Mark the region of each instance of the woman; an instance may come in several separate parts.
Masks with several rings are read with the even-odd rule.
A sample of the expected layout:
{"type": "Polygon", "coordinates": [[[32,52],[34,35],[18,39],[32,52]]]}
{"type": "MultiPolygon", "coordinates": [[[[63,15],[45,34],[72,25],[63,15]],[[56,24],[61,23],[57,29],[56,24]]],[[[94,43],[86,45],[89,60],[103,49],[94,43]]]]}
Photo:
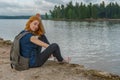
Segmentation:
{"type": "Polygon", "coordinates": [[[50,44],[48,41],[45,35],[44,36],[45,32],[44,27],[43,28],[42,22],[38,16],[32,16],[32,18],[31,16],[26,24],[25,30],[24,30],[20,33],[29,32],[29,33],[24,36],[20,39],[20,52],[23,57],[29,58],[30,62],[29,60],[29,66],[30,68],[34,67],[38,67],[43,65],[48,59],[52,54],[58,61],[59,62],[68,62],[67,60],[63,59],[63,57],[61,55],[60,49],[57,43],[50,44]],[[41,52],[41,48],[43,47],[46,48],[43,52],[41,52]]]}

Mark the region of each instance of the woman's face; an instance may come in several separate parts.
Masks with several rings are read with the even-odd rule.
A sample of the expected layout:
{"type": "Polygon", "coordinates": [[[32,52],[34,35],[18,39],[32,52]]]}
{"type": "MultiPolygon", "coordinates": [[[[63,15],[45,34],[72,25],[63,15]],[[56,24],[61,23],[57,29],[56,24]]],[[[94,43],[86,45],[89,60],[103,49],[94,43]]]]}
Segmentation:
{"type": "Polygon", "coordinates": [[[38,20],[34,20],[32,23],[31,21],[30,28],[33,32],[38,30],[39,26],[38,28],[39,22],[38,20]]]}

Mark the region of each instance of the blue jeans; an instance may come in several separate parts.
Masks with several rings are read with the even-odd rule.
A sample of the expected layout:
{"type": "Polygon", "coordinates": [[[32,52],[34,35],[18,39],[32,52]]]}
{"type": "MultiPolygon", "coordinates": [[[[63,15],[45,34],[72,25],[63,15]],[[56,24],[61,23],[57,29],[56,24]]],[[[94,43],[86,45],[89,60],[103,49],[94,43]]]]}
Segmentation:
{"type": "Polygon", "coordinates": [[[38,47],[37,62],[36,60],[37,66],[37,67],[42,66],[48,59],[51,55],[52,54],[55,58],[56,56],[56,58],[59,62],[63,61],[63,57],[61,55],[60,49],[58,44],[54,43],[50,44],[45,35],[44,35],[39,38],[39,39],[44,42],[50,45],[42,52],[41,51],[41,47],[38,47]]]}

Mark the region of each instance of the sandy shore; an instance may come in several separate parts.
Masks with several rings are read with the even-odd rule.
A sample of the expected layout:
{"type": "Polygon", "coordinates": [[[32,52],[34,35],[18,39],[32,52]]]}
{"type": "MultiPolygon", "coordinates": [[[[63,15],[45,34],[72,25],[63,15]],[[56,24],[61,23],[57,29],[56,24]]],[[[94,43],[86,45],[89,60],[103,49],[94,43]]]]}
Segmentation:
{"type": "Polygon", "coordinates": [[[120,76],[106,72],[94,70],[90,70],[85,68],[84,67],[83,65],[73,64],[60,64],[56,62],[52,61],[50,61],[50,60],[45,63],[42,67],[36,68],[32,68],[28,70],[21,71],[17,71],[13,69],[10,68],[9,54],[11,46],[11,42],[9,41],[4,41],[1,37],[0,40],[0,80],[120,80],[120,76]]]}

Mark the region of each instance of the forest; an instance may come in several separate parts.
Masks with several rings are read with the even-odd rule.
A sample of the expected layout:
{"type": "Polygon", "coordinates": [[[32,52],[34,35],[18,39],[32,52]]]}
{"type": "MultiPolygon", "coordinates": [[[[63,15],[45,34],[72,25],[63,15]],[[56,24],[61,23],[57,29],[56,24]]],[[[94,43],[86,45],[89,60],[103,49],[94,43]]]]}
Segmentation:
{"type": "MultiPolygon", "coordinates": [[[[76,2],[74,6],[72,2],[72,1],[67,4],[65,5],[55,5],[53,10],[50,10],[50,14],[52,19],[72,19],[76,20],[83,19],[120,19],[120,5],[116,2],[117,3],[112,3],[112,2],[107,4],[107,6],[104,1],[102,3],[98,4],[94,4],[90,3],[86,5],[86,4],[76,2]]],[[[49,18],[47,13],[45,15],[47,20],[48,17],[49,18]]]]}

